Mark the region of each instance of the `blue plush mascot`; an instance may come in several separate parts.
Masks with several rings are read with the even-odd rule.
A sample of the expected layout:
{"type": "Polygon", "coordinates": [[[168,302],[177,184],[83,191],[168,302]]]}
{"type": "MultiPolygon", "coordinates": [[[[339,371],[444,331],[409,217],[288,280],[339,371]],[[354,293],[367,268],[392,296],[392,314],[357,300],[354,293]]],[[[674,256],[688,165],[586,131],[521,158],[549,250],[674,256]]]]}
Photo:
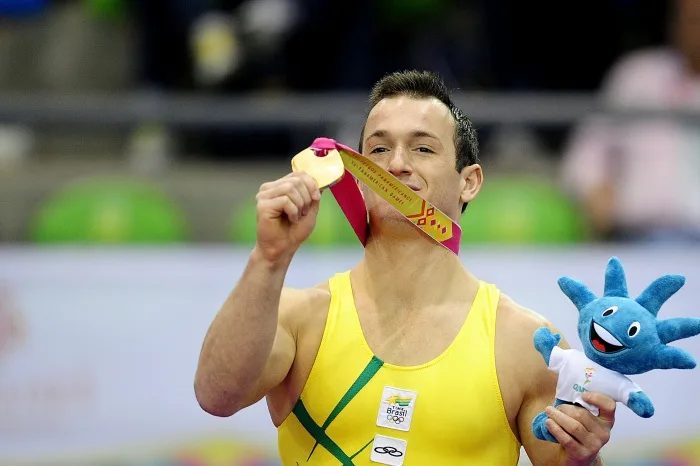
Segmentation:
{"type": "MultiPolygon", "coordinates": [[[[608,261],[605,279],[604,296],[598,297],[584,284],[567,276],[558,280],[559,287],[579,310],[578,333],[583,346],[583,352],[573,349],[564,350],[557,346],[561,337],[552,333],[548,328],[539,328],[534,334],[534,344],[551,370],[558,373],[555,407],[564,403],[581,405],[598,416],[598,409],[584,401],[581,395],[586,391],[600,392],[624,404],[640,417],[647,418],[653,415],[654,407],[649,397],[626,375],[639,374],[658,369],[693,369],[697,364],[692,355],[681,349],[666,344],[700,334],[700,319],[688,318],[656,319],[661,306],[685,284],[685,277],[681,275],[665,275],[655,280],[635,299],[629,298],[623,265],[615,256],[608,261]]],[[[534,419],[532,429],[537,438],[557,443],[545,425],[548,416],[543,412],[534,419]]]]}

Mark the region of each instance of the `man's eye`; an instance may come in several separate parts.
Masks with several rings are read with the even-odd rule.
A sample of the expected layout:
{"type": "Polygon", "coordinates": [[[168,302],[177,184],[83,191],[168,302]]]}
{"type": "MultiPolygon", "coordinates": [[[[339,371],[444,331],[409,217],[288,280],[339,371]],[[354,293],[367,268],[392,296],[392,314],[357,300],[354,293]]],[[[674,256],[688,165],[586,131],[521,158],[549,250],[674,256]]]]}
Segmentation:
{"type": "Polygon", "coordinates": [[[378,148],[374,148],[371,152],[373,154],[377,153],[381,153],[387,151],[387,149],[382,147],[376,147],[378,148]]]}
{"type": "Polygon", "coordinates": [[[434,153],[434,151],[429,148],[425,147],[420,147],[417,149],[421,152],[426,153],[434,153]]]}

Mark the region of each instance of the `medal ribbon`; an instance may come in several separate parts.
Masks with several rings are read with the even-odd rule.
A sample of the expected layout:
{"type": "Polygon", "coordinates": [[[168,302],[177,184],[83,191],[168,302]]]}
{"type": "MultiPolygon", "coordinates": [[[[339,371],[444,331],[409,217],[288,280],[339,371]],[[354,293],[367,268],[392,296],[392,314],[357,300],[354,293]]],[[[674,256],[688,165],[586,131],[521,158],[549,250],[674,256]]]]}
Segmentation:
{"type": "Polygon", "coordinates": [[[418,228],[438,243],[457,255],[459,251],[461,232],[460,225],[428,202],[394,176],[369,159],[349,147],[327,138],[317,138],[311,146],[292,158],[292,171],[304,171],[314,178],[322,190],[328,186],[363,246],[366,244],[368,233],[368,217],[363,197],[356,180],[366,185],[391,205],[418,228]]]}

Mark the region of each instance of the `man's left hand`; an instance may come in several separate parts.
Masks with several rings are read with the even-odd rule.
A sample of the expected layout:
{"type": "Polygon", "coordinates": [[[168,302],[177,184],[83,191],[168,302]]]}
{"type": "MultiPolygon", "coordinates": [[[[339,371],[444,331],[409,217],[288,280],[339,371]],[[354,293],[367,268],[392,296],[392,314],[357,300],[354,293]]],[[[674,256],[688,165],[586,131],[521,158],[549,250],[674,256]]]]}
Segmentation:
{"type": "Polygon", "coordinates": [[[584,401],[599,408],[599,413],[597,417],[585,408],[573,405],[563,404],[555,408],[549,407],[545,410],[549,418],[546,422],[546,427],[564,449],[571,464],[589,465],[597,456],[599,451],[610,440],[610,433],[615,421],[616,401],[603,394],[592,392],[587,392],[582,395],[584,401]]]}

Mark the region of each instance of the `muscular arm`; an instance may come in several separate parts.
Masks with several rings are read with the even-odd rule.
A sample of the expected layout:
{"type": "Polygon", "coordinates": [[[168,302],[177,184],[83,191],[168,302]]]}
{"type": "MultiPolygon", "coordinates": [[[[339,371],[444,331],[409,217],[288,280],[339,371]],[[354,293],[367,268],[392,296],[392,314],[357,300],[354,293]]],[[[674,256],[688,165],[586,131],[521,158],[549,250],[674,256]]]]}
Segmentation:
{"type": "Polygon", "coordinates": [[[294,337],[294,326],[288,317],[301,314],[293,310],[299,307],[292,294],[282,294],[285,276],[295,252],[309,236],[314,228],[321,195],[316,181],[305,172],[294,172],[272,182],[263,183],[257,195],[256,245],[242,276],[215,318],[205,337],[195,378],[195,394],[200,405],[205,411],[218,416],[229,416],[262,398],[267,392],[281,383],[289,372],[296,356],[296,343],[294,337]]]}
{"type": "Polygon", "coordinates": [[[262,398],[266,392],[283,381],[294,360],[296,348],[290,321],[288,317],[296,303],[294,293],[283,292],[283,283],[289,263],[273,264],[266,261],[254,250],[241,278],[222,306],[207,332],[201,351],[195,379],[195,394],[200,405],[206,412],[218,416],[229,416],[262,398]]]}
{"type": "MultiPolygon", "coordinates": [[[[537,350],[533,337],[539,328],[546,327],[554,334],[562,335],[555,327],[540,315],[518,305],[507,297],[503,297],[499,306],[497,326],[497,355],[497,364],[499,375],[504,380],[519,380],[521,384],[507,386],[503,393],[509,419],[512,429],[522,444],[529,458],[534,466],[552,466],[556,465],[577,466],[603,466],[602,460],[598,457],[593,460],[577,461],[570,459],[566,448],[561,444],[540,440],[533,434],[532,421],[549,406],[553,406],[556,396],[557,374],[549,369],[542,356],[537,350]]],[[[563,336],[557,346],[563,349],[568,349],[569,345],[563,336]]]]}
{"type": "MultiPolygon", "coordinates": [[[[605,466],[599,455],[592,461],[579,462],[568,459],[566,450],[559,444],[544,441],[537,439],[532,431],[532,420],[549,406],[553,406],[556,394],[557,374],[550,370],[543,363],[542,358],[538,352],[525,356],[532,359],[527,366],[534,368],[534,374],[526,390],[517,420],[517,425],[521,440],[527,454],[534,466],[545,465],[590,466],[605,466]]],[[[558,346],[563,349],[569,349],[570,345],[563,337],[558,346]]],[[[561,334],[549,323],[543,320],[542,324],[547,327],[555,334],[561,334]]]]}
{"type": "MultiPolygon", "coordinates": [[[[533,465],[592,466],[605,466],[599,454],[592,459],[580,460],[571,459],[571,452],[566,449],[575,450],[578,446],[578,442],[572,441],[571,445],[548,442],[537,439],[532,431],[532,420],[549,406],[553,406],[556,395],[557,375],[542,364],[542,359],[538,353],[530,351],[525,357],[529,359],[528,366],[534,368],[533,377],[525,393],[518,417],[518,430],[524,448],[533,465]]],[[[580,420],[585,424],[583,415],[591,415],[582,408],[575,408],[579,411],[567,410],[568,414],[576,421],[580,420]]],[[[555,334],[560,334],[558,330],[548,322],[544,321],[543,325],[547,327],[555,334]]],[[[558,346],[563,349],[571,348],[563,336],[558,346]]],[[[581,434],[588,435],[581,423],[581,434]]],[[[574,435],[579,432],[569,432],[574,435]]]]}

